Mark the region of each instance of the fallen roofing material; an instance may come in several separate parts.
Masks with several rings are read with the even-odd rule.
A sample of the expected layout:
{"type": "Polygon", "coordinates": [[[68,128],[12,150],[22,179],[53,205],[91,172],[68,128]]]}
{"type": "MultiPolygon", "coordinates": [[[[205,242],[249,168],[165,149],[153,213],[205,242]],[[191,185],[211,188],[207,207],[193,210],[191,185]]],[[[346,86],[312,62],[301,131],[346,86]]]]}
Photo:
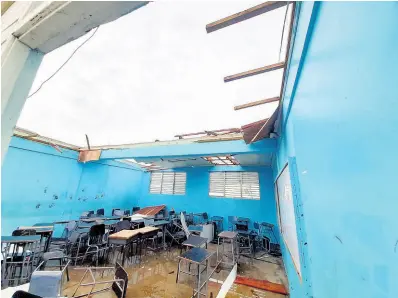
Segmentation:
{"type": "Polygon", "coordinates": [[[182,134],[176,135],[174,136],[180,138],[178,139],[183,139],[183,137],[190,136],[201,135],[205,134],[208,136],[212,136],[223,135],[231,133],[240,133],[242,129],[238,128],[227,128],[229,129],[210,130],[206,130],[202,132],[192,133],[182,134]]]}
{"type": "Polygon", "coordinates": [[[267,280],[260,280],[252,278],[240,276],[238,275],[235,280],[235,283],[252,287],[260,289],[271,292],[287,295],[289,294],[287,290],[283,284],[279,284],[271,282],[267,280]]]}
{"type": "Polygon", "coordinates": [[[259,15],[276,9],[287,5],[287,2],[279,1],[268,1],[245,10],[241,12],[239,12],[206,25],[207,34],[226,27],[243,21],[254,17],[259,15]]]}
{"type": "Polygon", "coordinates": [[[133,213],[136,214],[145,215],[149,215],[153,216],[157,214],[161,211],[167,206],[164,205],[161,205],[157,206],[152,206],[143,208],[133,213]]]}

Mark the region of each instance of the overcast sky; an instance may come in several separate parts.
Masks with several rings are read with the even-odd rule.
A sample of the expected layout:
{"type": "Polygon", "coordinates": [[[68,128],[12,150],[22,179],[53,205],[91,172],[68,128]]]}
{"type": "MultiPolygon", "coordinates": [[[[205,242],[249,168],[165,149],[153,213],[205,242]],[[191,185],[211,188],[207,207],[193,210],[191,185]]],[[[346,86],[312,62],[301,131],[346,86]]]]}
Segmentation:
{"type": "MultiPolygon", "coordinates": [[[[281,70],[227,83],[223,83],[223,77],[229,75],[278,62],[280,41],[286,7],[279,9],[209,34],[205,30],[206,24],[261,3],[256,1],[218,1],[182,2],[159,2],[151,3],[111,23],[101,26],[93,38],[80,49],[64,68],[35,95],[27,100],[17,125],[46,136],[85,147],[85,133],[89,136],[91,145],[119,144],[172,139],[177,134],[224,128],[237,127],[269,117],[276,107],[275,103],[237,111],[233,109],[235,105],[279,95],[282,75],[281,70]]],[[[81,38],[62,47],[45,56],[32,88],[31,93],[64,62],[78,45],[90,36],[91,32],[81,38]]]]}

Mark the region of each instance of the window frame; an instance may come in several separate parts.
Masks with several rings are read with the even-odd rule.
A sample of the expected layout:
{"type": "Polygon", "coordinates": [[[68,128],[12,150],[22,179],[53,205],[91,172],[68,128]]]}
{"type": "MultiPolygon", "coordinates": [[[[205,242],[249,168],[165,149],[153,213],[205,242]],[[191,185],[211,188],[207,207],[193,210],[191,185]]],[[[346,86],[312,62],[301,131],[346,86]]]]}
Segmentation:
{"type": "Polygon", "coordinates": [[[179,171],[152,171],[151,173],[148,192],[152,195],[186,195],[186,194],[187,172],[179,171]],[[171,175],[171,173],[173,178],[172,185],[172,191],[170,192],[164,191],[165,187],[164,186],[164,178],[165,174],[171,175]],[[152,184],[153,178],[153,174],[161,174],[159,190],[159,192],[153,192],[153,188],[154,188],[152,184]],[[181,181],[177,181],[177,185],[176,183],[176,179],[178,175],[182,175],[183,177],[181,181]],[[176,185],[178,188],[177,190],[181,190],[183,185],[183,192],[181,191],[176,192],[176,185]]]}
{"type": "MultiPolygon", "coordinates": [[[[239,200],[252,200],[256,201],[261,200],[260,179],[259,172],[255,171],[209,171],[209,189],[208,193],[209,197],[214,198],[241,199],[239,200]],[[245,173],[251,174],[255,174],[257,179],[256,183],[250,183],[250,185],[254,184],[255,188],[257,188],[258,192],[255,190],[256,194],[258,193],[258,196],[245,196],[245,190],[244,185],[249,183],[244,183],[244,179],[250,179],[250,177],[244,177],[245,173]],[[223,195],[215,195],[215,191],[216,187],[212,186],[212,185],[217,183],[217,180],[212,183],[212,174],[216,175],[221,173],[223,174],[223,185],[217,185],[217,188],[223,188],[223,195]],[[234,189],[238,185],[228,184],[227,179],[235,179],[239,180],[240,196],[230,195],[233,191],[233,187],[234,189]],[[233,177],[232,174],[239,174],[239,178],[233,177]],[[227,175],[231,175],[231,177],[227,177],[227,175]]],[[[222,180],[219,177],[218,180],[222,180]]],[[[252,188],[252,186],[249,187],[252,188]]]]}

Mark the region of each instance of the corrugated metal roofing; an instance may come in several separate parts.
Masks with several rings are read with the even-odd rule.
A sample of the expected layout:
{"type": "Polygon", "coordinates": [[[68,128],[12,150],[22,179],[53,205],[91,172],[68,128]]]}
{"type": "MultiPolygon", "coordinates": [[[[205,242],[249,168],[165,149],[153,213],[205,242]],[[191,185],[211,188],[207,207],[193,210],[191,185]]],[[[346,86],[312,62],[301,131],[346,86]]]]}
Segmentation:
{"type": "Polygon", "coordinates": [[[164,205],[161,205],[157,206],[152,206],[143,208],[135,212],[134,214],[148,215],[152,215],[153,216],[157,214],[161,211],[167,206],[164,205]]]}

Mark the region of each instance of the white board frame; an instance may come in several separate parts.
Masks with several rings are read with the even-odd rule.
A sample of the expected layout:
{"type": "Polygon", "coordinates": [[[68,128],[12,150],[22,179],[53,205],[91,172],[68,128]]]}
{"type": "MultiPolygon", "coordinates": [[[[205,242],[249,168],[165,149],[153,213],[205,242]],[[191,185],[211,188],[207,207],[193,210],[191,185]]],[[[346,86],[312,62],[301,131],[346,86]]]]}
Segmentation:
{"type": "Polygon", "coordinates": [[[302,280],[301,263],[300,248],[297,229],[296,204],[294,197],[292,184],[292,180],[293,181],[288,162],[281,171],[277,177],[274,184],[276,201],[277,207],[278,220],[280,232],[283,240],[292,260],[293,264],[301,282],[302,280]],[[284,193],[284,198],[286,195],[290,196],[290,201],[288,198],[282,201],[284,203],[291,202],[291,206],[287,207],[291,217],[292,214],[294,218],[294,225],[289,229],[284,229],[284,224],[283,220],[284,216],[282,218],[281,213],[280,188],[278,186],[278,182],[282,175],[286,173],[286,169],[288,174],[287,176],[289,184],[287,188],[285,183],[284,188],[284,192],[288,191],[290,193],[284,193]]]}

